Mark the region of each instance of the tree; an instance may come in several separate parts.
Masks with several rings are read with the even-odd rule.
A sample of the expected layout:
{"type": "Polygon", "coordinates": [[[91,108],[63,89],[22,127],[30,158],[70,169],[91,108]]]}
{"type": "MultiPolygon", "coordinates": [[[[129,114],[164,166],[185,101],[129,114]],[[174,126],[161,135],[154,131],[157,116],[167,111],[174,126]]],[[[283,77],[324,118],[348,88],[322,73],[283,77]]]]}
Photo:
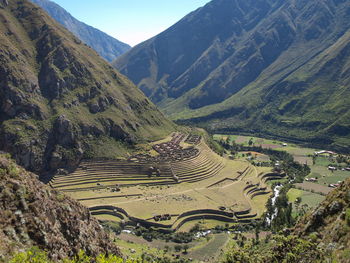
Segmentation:
{"type": "Polygon", "coordinates": [[[164,248],[165,252],[166,252],[170,251],[170,247],[167,245],[166,244],[164,248]]]}
{"type": "Polygon", "coordinates": [[[176,252],[178,252],[182,250],[182,245],[177,244],[177,246],[176,244],[174,248],[176,252]]]}
{"type": "Polygon", "coordinates": [[[184,254],[185,254],[189,253],[187,251],[189,247],[189,246],[190,245],[186,244],[183,246],[184,254]]]}
{"type": "Polygon", "coordinates": [[[255,240],[256,244],[259,244],[259,238],[260,230],[260,226],[258,225],[256,225],[255,230],[255,240]]]}
{"type": "Polygon", "coordinates": [[[252,146],[254,144],[253,139],[254,138],[250,138],[249,143],[248,141],[249,146],[252,146]]]}

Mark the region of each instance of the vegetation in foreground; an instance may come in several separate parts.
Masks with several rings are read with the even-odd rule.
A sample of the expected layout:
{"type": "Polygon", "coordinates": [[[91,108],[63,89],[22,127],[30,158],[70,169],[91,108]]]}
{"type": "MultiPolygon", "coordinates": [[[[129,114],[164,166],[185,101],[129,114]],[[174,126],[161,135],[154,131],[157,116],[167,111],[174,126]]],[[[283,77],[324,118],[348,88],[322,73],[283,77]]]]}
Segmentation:
{"type": "Polygon", "coordinates": [[[97,220],[91,216],[88,210],[76,201],[54,190],[40,182],[37,176],[16,165],[14,161],[10,159],[8,155],[0,155],[0,262],[8,262],[7,256],[17,251],[25,250],[33,246],[37,246],[41,249],[47,251],[49,257],[56,260],[61,259],[65,257],[77,255],[80,250],[84,250],[88,256],[95,256],[99,254],[109,254],[121,255],[120,251],[117,246],[110,241],[109,236],[102,228],[97,220]]]}
{"type": "MultiPolygon", "coordinates": [[[[263,239],[256,230],[255,238],[247,238],[244,233],[234,233],[229,247],[225,252],[221,260],[222,263],[233,263],[237,262],[246,263],[295,263],[324,262],[345,263],[350,262],[350,252],[349,248],[350,238],[350,178],[341,184],[341,186],[330,193],[317,209],[307,212],[297,223],[294,227],[279,232],[275,234],[267,234],[263,239]]],[[[176,259],[164,256],[154,256],[145,253],[140,257],[136,259],[125,259],[111,255],[107,256],[87,257],[82,251],[75,258],[62,260],[61,263],[86,263],[95,262],[100,263],[143,262],[185,262],[188,260],[180,258],[176,259]]],[[[45,252],[32,248],[30,250],[16,254],[10,261],[10,263],[31,263],[33,262],[38,263],[51,262],[47,257],[45,252]]]]}
{"type": "Polygon", "coordinates": [[[8,263],[151,263],[155,262],[160,263],[186,263],[190,260],[182,259],[178,259],[170,257],[162,256],[164,257],[155,256],[146,253],[142,254],[139,258],[135,259],[126,259],[122,257],[114,255],[107,255],[101,254],[95,257],[86,255],[84,251],[81,250],[77,255],[72,258],[66,258],[58,261],[50,259],[45,251],[40,249],[36,247],[34,247],[24,252],[21,252],[16,254],[10,259],[8,263]]]}

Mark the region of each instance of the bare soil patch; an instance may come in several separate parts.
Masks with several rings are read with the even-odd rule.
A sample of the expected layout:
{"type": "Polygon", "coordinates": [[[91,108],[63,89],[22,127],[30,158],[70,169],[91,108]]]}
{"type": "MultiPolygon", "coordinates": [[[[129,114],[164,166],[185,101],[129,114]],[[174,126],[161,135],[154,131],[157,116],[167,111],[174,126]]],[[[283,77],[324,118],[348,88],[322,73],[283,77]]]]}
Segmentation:
{"type": "Polygon", "coordinates": [[[308,182],[302,182],[304,183],[299,183],[295,184],[296,187],[308,191],[313,191],[317,193],[328,194],[332,189],[331,187],[323,186],[316,183],[308,182]]]}

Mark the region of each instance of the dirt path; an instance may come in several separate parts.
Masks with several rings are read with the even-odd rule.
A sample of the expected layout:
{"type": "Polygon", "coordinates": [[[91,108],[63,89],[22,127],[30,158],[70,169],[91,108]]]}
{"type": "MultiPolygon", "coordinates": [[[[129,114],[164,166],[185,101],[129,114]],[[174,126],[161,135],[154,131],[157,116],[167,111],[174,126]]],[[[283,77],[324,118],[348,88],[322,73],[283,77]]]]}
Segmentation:
{"type": "MultiPolygon", "coordinates": [[[[201,193],[199,191],[208,190],[207,187],[201,187],[199,188],[193,188],[182,191],[175,192],[162,195],[165,197],[166,196],[171,196],[184,194],[194,192],[196,192],[208,198],[213,201],[212,199],[201,193]]],[[[156,195],[152,197],[145,197],[134,200],[130,200],[121,202],[114,203],[117,204],[125,204],[130,203],[143,201],[147,199],[148,200],[153,200],[158,198],[158,196],[156,195]]],[[[238,183],[240,181],[238,180],[227,185],[219,187],[212,187],[209,189],[221,189],[226,188],[238,183]]]]}

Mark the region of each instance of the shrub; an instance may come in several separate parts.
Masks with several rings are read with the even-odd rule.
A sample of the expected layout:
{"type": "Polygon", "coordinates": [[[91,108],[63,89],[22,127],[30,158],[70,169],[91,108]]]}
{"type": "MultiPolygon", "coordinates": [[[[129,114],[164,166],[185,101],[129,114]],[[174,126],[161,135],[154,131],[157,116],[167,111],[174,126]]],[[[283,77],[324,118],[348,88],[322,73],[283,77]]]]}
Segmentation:
{"type": "Polygon", "coordinates": [[[350,226],[350,208],[349,208],[347,209],[346,210],[345,219],[347,223],[348,226],[350,226]]]}
{"type": "Polygon", "coordinates": [[[17,254],[11,259],[9,263],[51,263],[53,262],[49,260],[47,256],[47,253],[43,251],[36,247],[34,247],[29,250],[25,252],[22,252],[17,254]]]}

